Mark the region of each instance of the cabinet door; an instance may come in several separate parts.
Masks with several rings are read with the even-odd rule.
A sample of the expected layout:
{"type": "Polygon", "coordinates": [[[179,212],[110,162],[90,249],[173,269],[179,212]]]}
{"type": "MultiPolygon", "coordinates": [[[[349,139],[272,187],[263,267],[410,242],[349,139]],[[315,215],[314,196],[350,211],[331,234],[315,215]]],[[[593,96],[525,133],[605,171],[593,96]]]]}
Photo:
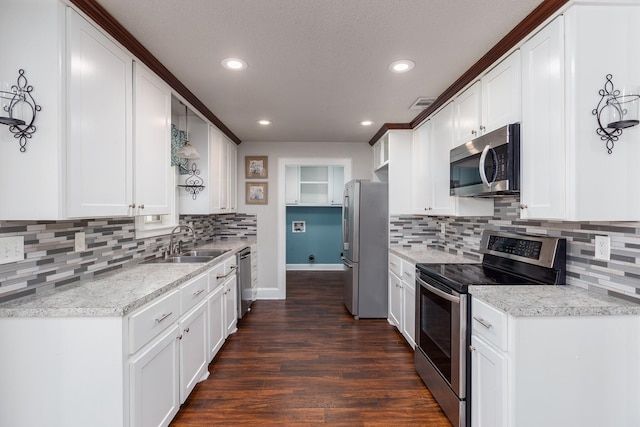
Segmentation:
{"type": "Polygon", "coordinates": [[[174,325],[145,350],[130,360],[130,425],[147,427],[167,426],[179,410],[179,351],[178,338],[180,334],[178,325],[174,325]]]}
{"type": "Polygon", "coordinates": [[[563,17],[561,15],[522,45],[522,77],[524,82],[522,95],[523,113],[523,124],[521,132],[521,218],[552,218],[559,219],[565,216],[566,186],[565,182],[566,156],[564,146],[564,74],[563,17]]]}
{"type": "Polygon", "coordinates": [[[330,178],[331,183],[330,188],[331,193],[329,200],[331,205],[341,206],[343,202],[343,197],[345,184],[344,177],[344,166],[330,166],[331,175],[330,178]]]}
{"type": "Polygon", "coordinates": [[[207,301],[203,301],[180,321],[180,331],[182,338],[180,341],[180,403],[184,403],[186,399],[206,370],[208,365],[207,330],[207,317],[206,313],[207,305],[207,301]]]}
{"type": "Polygon", "coordinates": [[[299,166],[291,166],[287,165],[285,168],[285,201],[287,205],[295,205],[299,204],[299,166]]]}
{"type": "Polygon", "coordinates": [[[228,148],[228,212],[237,212],[237,148],[236,144],[231,141],[227,140],[228,148]]]}
{"type": "Polygon", "coordinates": [[[403,305],[402,333],[405,338],[411,347],[415,349],[415,284],[409,284],[403,280],[402,289],[403,293],[402,297],[403,305]]]}
{"type": "Polygon", "coordinates": [[[68,112],[67,171],[67,190],[68,216],[73,217],[125,216],[133,213],[129,206],[133,202],[132,149],[132,58],[123,50],[70,8],[67,8],[67,55],[68,69],[67,90],[68,112]]]}
{"type": "Polygon", "coordinates": [[[209,333],[208,347],[209,349],[208,361],[210,362],[216,355],[224,343],[225,339],[225,333],[226,329],[225,324],[224,301],[225,291],[225,287],[220,285],[211,293],[208,299],[209,333]]]}
{"type": "Polygon", "coordinates": [[[402,317],[401,313],[402,309],[402,284],[400,279],[393,273],[389,272],[389,322],[395,326],[400,331],[402,331],[402,325],[401,323],[402,317]]]}
{"type": "Polygon", "coordinates": [[[471,427],[501,427],[507,425],[507,359],[505,355],[478,337],[472,335],[472,377],[471,381],[472,387],[471,394],[472,420],[471,427]]]}
{"type": "MultiPolygon", "coordinates": [[[[210,173],[210,178],[211,182],[205,184],[210,185],[210,213],[223,213],[223,200],[227,197],[223,193],[223,189],[227,184],[226,179],[222,180],[222,163],[221,159],[225,152],[223,148],[224,142],[222,134],[214,127],[210,125],[209,127],[210,173]]],[[[224,171],[226,176],[226,168],[225,166],[224,171]]]]}
{"type": "Polygon", "coordinates": [[[455,138],[454,147],[463,144],[479,136],[481,124],[481,82],[477,81],[454,99],[455,131],[455,138]]]}
{"type": "Polygon", "coordinates": [[[174,192],[171,186],[173,170],[171,166],[170,153],[171,132],[170,128],[171,114],[171,89],[162,80],[138,63],[134,63],[135,82],[134,93],[134,106],[135,110],[134,121],[135,136],[134,143],[134,175],[136,214],[143,215],[157,215],[170,213],[170,198],[174,192]]]}
{"type": "Polygon", "coordinates": [[[225,335],[227,336],[235,332],[236,332],[237,322],[237,278],[235,273],[225,282],[225,296],[224,300],[225,322],[225,335]]]}
{"type": "Polygon", "coordinates": [[[426,215],[432,206],[432,187],[430,182],[429,153],[429,141],[431,130],[431,120],[429,120],[413,131],[412,150],[412,165],[413,175],[412,198],[412,209],[415,214],[426,215]]]}
{"type": "Polygon", "coordinates": [[[516,50],[487,73],[481,78],[482,88],[482,122],[481,129],[482,133],[486,133],[508,124],[513,123],[520,122],[521,118],[521,78],[520,51],[516,50]]]}
{"type": "Polygon", "coordinates": [[[432,130],[431,137],[429,141],[429,175],[432,197],[432,204],[428,214],[432,215],[447,215],[453,213],[453,202],[450,193],[450,151],[453,146],[453,104],[450,103],[432,117],[432,130]]]}

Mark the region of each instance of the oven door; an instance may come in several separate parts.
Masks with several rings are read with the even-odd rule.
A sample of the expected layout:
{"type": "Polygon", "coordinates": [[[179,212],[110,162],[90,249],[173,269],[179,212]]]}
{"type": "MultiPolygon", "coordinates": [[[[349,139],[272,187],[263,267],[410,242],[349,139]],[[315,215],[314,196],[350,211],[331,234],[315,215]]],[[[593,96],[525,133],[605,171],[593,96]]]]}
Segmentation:
{"type": "Polygon", "coordinates": [[[420,351],[460,400],[465,400],[467,392],[466,388],[467,380],[467,294],[461,294],[428,276],[417,274],[416,279],[416,351],[420,351]]]}

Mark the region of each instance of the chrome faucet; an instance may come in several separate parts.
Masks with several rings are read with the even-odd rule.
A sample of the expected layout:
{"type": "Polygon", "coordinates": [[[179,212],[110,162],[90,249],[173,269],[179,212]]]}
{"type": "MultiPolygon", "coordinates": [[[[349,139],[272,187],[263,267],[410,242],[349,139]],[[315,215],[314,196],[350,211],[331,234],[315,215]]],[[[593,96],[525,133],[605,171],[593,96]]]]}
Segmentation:
{"type": "Polygon", "coordinates": [[[195,232],[191,226],[180,224],[175,227],[172,231],[170,237],[169,254],[170,256],[177,255],[178,253],[177,249],[181,251],[181,241],[179,241],[177,245],[173,242],[177,231],[183,228],[190,230],[193,236],[194,244],[196,239],[195,232]]]}

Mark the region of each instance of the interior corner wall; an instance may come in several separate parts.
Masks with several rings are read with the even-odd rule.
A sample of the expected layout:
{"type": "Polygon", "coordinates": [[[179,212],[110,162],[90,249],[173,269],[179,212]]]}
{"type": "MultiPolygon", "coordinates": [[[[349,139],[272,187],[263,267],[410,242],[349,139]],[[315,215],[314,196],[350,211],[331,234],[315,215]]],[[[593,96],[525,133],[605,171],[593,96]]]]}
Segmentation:
{"type": "Polygon", "coordinates": [[[303,143],[299,142],[242,142],[238,147],[238,211],[250,214],[256,214],[258,218],[258,277],[258,299],[277,299],[285,297],[286,287],[278,277],[278,212],[278,189],[279,179],[285,179],[278,176],[278,158],[321,158],[352,159],[352,179],[371,179],[373,160],[373,149],[367,142],[358,143],[322,142],[303,143]],[[246,205],[245,200],[245,158],[247,156],[268,156],[268,178],[264,181],[268,183],[268,205],[246,205]]]}

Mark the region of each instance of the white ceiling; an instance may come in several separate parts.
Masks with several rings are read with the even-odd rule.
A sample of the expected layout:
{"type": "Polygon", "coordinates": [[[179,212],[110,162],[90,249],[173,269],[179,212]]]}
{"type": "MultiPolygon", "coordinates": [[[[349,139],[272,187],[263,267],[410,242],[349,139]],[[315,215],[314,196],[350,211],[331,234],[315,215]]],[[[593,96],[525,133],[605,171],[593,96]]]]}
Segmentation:
{"type": "Polygon", "coordinates": [[[227,126],[243,141],[344,142],[368,142],[384,123],[408,123],[420,112],[408,109],[418,96],[438,96],[535,8],[543,0],[129,0],[96,0],[157,58],[227,126]],[[397,59],[412,59],[417,66],[407,74],[395,74],[388,71],[388,64],[397,59]],[[226,57],[240,57],[248,63],[246,71],[234,72],[222,67],[219,62],[226,57]],[[255,121],[265,118],[274,121],[270,127],[261,127],[255,121]],[[362,128],[358,123],[366,118],[376,123],[370,128],[362,128]]]}

